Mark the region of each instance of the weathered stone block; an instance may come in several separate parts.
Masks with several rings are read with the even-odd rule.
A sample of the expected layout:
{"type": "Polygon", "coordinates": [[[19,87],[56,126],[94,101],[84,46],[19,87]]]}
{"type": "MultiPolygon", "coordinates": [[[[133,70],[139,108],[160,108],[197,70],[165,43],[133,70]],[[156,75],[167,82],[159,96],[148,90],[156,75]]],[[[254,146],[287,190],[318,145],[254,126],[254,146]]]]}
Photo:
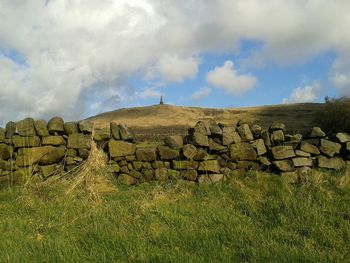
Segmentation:
{"type": "Polygon", "coordinates": [[[109,148],[109,153],[111,158],[121,157],[130,155],[134,155],[136,150],[136,145],[132,143],[122,141],[118,141],[110,140],[108,144],[109,148]]]}
{"type": "Polygon", "coordinates": [[[208,147],[209,145],[209,141],[207,136],[203,134],[198,132],[194,132],[191,136],[194,144],[197,146],[208,147]]]}
{"type": "Polygon", "coordinates": [[[336,154],[340,154],[341,144],[330,141],[329,140],[321,139],[321,142],[320,151],[324,154],[329,157],[333,157],[336,154]]]}
{"type": "Polygon", "coordinates": [[[186,170],[197,169],[198,167],[198,162],[192,160],[184,161],[175,161],[175,159],[172,163],[173,169],[178,170],[186,170]]]}
{"type": "Polygon", "coordinates": [[[48,137],[43,137],[42,140],[42,145],[51,145],[55,146],[66,145],[66,140],[61,136],[46,136],[48,137]]]}
{"type": "Polygon", "coordinates": [[[313,127],[310,135],[311,138],[322,138],[326,136],[325,132],[322,131],[320,127],[313,127]]]}
{"type": "Polygon", "coordinates": [[[88,158],[90,153],[89,149],[84,148],[79,148],[78,151],[79,158],[80,157],[84,159],[87,159],[88,158]]]}
{"type": "Polygon", "coordinates": [[[111,122],[110,125],[110,129],[112,137],[113,138],[116,140],[120,140],[121,139],[118,125],[117,123],[111,122]]]}
{"type": "Polygon", "coordinates": [[[169,176],[168,178],[168,170],[165,168],[157,168],[159,169],[155,169],[155,179],[158,181],[164,181],[168,180],[169,176]]]}
{"type": "Polygon", "coordinates": [[[254,140],[254,137],[250,129],[248,124],[244,124],[240,126],[237,129],[238,132],[243,142],[244,141],[250,141],[254,140]]]}
{"type": "Polygon", "coordinates": [[[196,181],[196,180],[198,176],[198,174],[196,170],[184,170],[182,173],[183,178],[185,178],[187,180],[192,181],[196,181]]]}
{"type": "Polygon", "coordinates": [[[66,134],[71,135],[69,134],[74,134],[79,132],[78,129],[78,123],[76,122],[67,122],[65,123],[64,124],[64,129],[66,134]]]}
{"type": "Polygon", "coordinates": [[[220,126],[214,121],[209,121],[209,123],[208,124],[211,135],[217,135],[219,136],[223,134],[223,132],[220,126]]]}
{"type": "Polygon", "coordinates": [[[311,157],[311,154],[307,152],[305,152],[301,150],[295,150],[296,155],[300,157],[311,157]]]}
{"type": "Polygon", "coordinates": [[[83,148],[86,149],[90,149],[91,147],[91,138],[89,135],[81,134],[71,134],[70,136],[69,134],[67,145],[68,148],[79,149],[83,148]]]}
{"type": "Polygon", "coordinates": [[[183,136],[167,136],[164,140],[165,145],[173,149],[179,149],[183,147],[183,136]]]}
{"type": "Polygon", "coordinates": [[[157,159],[156,150],[155,148],[138,148],[136,151],[136,159],[139,161],[146,161],[151,162],[156,160],[157,159]]]}
{"type": "Polygon", "coordinates": [[[6,138],[13,138],[13,137],[16,133],[16,123],[11,121],[7,123],[6,126],[6,138]]]}
{"type": "Polygon", "coordinates": [[[271,148],[271,152],[274,159],[279,160],[295,157],[295,154],[292,146],[276,146],[271,148]]]}
{"type": "Polygon", "coordinates": [[[194,131],[197,133],[207,136],[211,135],[211,132],[209,126],[207,122],[206,122],[201,121],[197,122],[194,128],[194,131]]]}
{"type": "Polygon", "coordinates": [[[291,160],[282,160],[278,161],[273,161],[273,165],[281,172],[291,172],[295,170],[295,169],[291,160]]]}
{"type": "Polygon", "coordinates": [[[138,180],[135,178],[127,174],[120,174],[118,177],[118,182],[122,184],[129,185],[134,185],[138,183],[138,180]]]}
{"type": "Polygon", "coordinates": [[[35,164],[35,163],[39,163],[44,165],[48,165],[56,163],[60,161],[61,161],[65,154],[65,149],[64,147],[42,146],[44,147],[24,148],[19,149],[17,158],[16,160],[16,164],[21,167],[25,166],[29,166],[35,164]]]}
{"type": "Polygon", "coordinates": [[[205,160],[208,154],[206,150],[206,149],[201,148],[197,148],[197,152],[194,158],[194,160],[198,161],[205,160]]]}
{"type": "Polygon", "coordinates": [[[275,130],[277,131],[273,131],[270,137],[273,145],[278,145],[284,142],[285,141],[285,137],[283,131],[281,130],[275,130]]]}
{"type": "Polygon", "coordinates": [[[94,134],[93,136],[94,140],[99,142],[104,141],[105,141],[109,140],[111,136],[109,135],[111,134],[110,127],[104,127],[106,128],[102,128],[96,129],[94,130],[94,134]]]}
{"type": "Polygon", "coordinates": [[[0,143],[1,143],[5,142],[6,136],[6,130],[4,128],[0,127],[0,143]]]}
{"type": "Polygon", "coordinates": [[[34,124],[34,120],[31,118],[27,118],[17,122],[16,125],[17,131],[20,136],[24,136],[29,137],[36,136],[35,128],[34,124]]]}
{"type": "Polygon", "coordinates": [[[80,132],[85,133],[83,134],[88,134],[92,133],[93,127],[93,123],[88,121],[80,121],[78,124],[78,125],[80,132]]]}
{"type": "Polygon", "coordinates": [[[7,160],[11,158],[13,153],[13,147],[5,144],[3,144],[1,142],[0,147],[0,159],[7,160]]]}
{"type": "Polygon", "coordinates": [[[213,139],[209,138],[209,150],[212,152],[227,152],[227,147],[224,146],[214,141],[213,139]]]}
{"type": "Polygon", "coordinates": [[[296,157],[298,158],[293,158],[292,161],[293,161],[293,165],[296,167],[301,167],[305,166],[312,167],[313,165],[313,160],[311,158],[301,157],[296,157]]]}
{"type": "Polygon", "coordinates": [[[30,137],[23,137],[16,135],[15,135],[12,140],[12,142],[15,148],[30,147],[39,147],[41,142],[39,137],[38,136],[30,137]]]}
{"type": "Polygon", "coordinates": [[[262,167],[266,168],[270,166],[271,164],[271,163],[266,157],[260,156],[258,157],[258,161],[262,167]]]}
{"type": "Polygon", "coordinates": [[[219,173],[221,168],[218,161],[216,160],[210,160],[206,161],[200,162],[198,169],[198,171],[205,172],[215,173],[219,173]]]}
{"type": "Polygon", "coordinates": [[[332,158],[330,158],[323,156],[318,156],[317,158],[318,162],[318,166],[321,168],[335,169],[336,170],[343,169],[346,165],[345,161],[340,158],[336,157],[332,158]]]}
{"type": "Polygon", "coordinates": [[[264,140],[262,139],[258,139],[254,141],[253,140],[252,144],[255,149],[256,149],[258,156],[264,155],[267,151],[266,147],[265,146],[264,140]]]}
{"type": "Polygon", "coordinates": [[[311,144],[307,142],[302,142],[300,146],[300,150],[301,150],[308,153],[315,155],[319,155],[320,153],[319,149],[314,145],[311,144]]]}
{"type": "Polygon", "coordinates": [[[201,175],[198,179],[198,183],[201,184],[208,184],[217,183],[223,181],[225,178],[223,174],[210,174],[206,175],[201,175]]]}
{"type": "Polygon", "coordinates": [[[347,133],[338,133],[337,132],[336,137],[339,141],[341,143],[343,143],[350,142],[350,135],[347,133]]]}
{"type": "Polygon", "coordinates": [[[252,132],[254,137],[257,138],[261,136],[262,131],[262,127],[256,124],[255,124],[251,126],[251,132],[252,132]]]}
{"type": "Polygon", "coordinates": [[[49,136],[49,132],[47,126],[47,122],[44,120],[36,120],[34,123],[35,129],[38,136],[43,137],[49,136]]]}
{"type": "Polygon", "coordinates": [[[187,144],[186,146],[185,144],[182,150],[183,155],[188,159],[192,159],[196,156],[197,152],[197,148],[193,145],[191,144],[187,144]]]}
{"type": "Polygon", "coordinates": [[[251,144],[243,142],[242,143],[232,144],[230,147],[230,155],[232,160],[237,161],[253,161],[257,159],[257,154],[254,148],[251,144]]]}
{"type": "Polygon", "coordinates": [[[275,122],[271,125],[269,130],[272,132],[278,130],[282,130],[284,132],[286,131],[286,127],[285,124],[279,122],[275,122]]]}
{"type": "Polygon", "coordinates": [[[54,175],[59,174],[62,172],[63,172],[63,166],[59,164],[51,164],[53,165],[40,166],[40,171],[43,178],[46,178],[54,175]]]}
{"type": "Polygon", "coordinates": [[[153,180],[154,176],[154,170],[152,169],[145,169],[145,168],[141,170],[142,178],[141,180],[140,178],[140,182],[149,182],[153,180]]]}
{"type": "Polygon", "coordinates": [[[236,130],[236,128],[234,127],[224,127],[223,130],[223,135],[222,139],[223,141],[223,145],[225,145],[227,146],[233,143],[237,143],[241,142],[241,138],[236,130]]]}
{"type": "Polygon", "coordinates": [[[175,159],[179,157],[179,150],[168,148],[170,147],[164,146],[159,146],[158,149],[159,156],[161,160],[171,160],[175,159]]]}
{"type": "Polygon", "coordinates": [[[271,147],[272,144],[271,141],[270,137],[269,132],[265,131],[262,131],[261,136],[264,141],[266,147],[269,147],[267,148],[271,147]]]}
{"type": "Polygon", "coordinates": [[[256,171],[260,170],[259,164],[257,162],[249,161],[238,161],[237,164],[237,169],[242,169],[247,170],[245,171],[252,170],[256,171]]]}
{"type": "Polygon", "coordinates": [[[50,134],[52,134],[56,132],[60,133],[64,132],[64,122],[62,118],[60,117],[53,117],[48,123],[48,130],[50,134]]]}
{"type": "Polygon", "coordinates": [[[131,129],[124,125],[120,124],[119,123],[118,127],[120,135],[121,140],[126,141],[133,142],[134,140],[134,136],[135,138],[133,131],[131,129]]]}

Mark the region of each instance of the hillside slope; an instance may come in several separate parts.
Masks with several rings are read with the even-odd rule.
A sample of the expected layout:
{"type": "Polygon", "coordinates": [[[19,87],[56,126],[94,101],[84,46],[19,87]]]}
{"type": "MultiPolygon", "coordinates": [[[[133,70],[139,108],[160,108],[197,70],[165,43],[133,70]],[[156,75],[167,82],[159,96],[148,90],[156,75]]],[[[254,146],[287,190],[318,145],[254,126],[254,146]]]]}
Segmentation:
{"type": "Polygon", "coordinates": [[[246,119],[257,123],[265,128],[275,121],[279,121],[286,124],[289,132],[298,132],[305,133],[312,127],[312,121],[315,111],[323,104],[309,103],[302,104],[275,105],[243,108],[233,108],[221,109],[177,106],[169,105],[157,105],[144,107],[126,108],[104,113],[88,118],[90,121],[94,122],[97,127],[103,127],[112,121],[125,124],[134,129],[137,135],[147,137],[157,135],[163,136],[170,134],[184,134],[189,126],[193,126],[197,121],[202,120],[214,119],[215,121],[227,124],[236,122],[241,119],[246,119]]]}

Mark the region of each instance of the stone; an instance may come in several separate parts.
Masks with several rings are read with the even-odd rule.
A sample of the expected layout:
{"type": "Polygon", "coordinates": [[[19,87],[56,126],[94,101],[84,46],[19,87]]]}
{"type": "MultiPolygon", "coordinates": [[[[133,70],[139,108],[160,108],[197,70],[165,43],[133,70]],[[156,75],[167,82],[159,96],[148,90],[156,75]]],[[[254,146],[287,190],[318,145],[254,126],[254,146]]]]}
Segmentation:
{"type": "Polygon", "coordinates": [[[11,159],[13,152],[13,147],[5,144],[0,143],[0,159],[5,160],[11,159]]]}
{"type": "Polygon", "coordinates": [[[251,132],[252,132],[254,137],[257,138],[261,136],[262,131],[262,127],[256,124],[255,124],[251,126],[251,132]]]}
{"type": "Polygon", "coordinates": [[[182,148],[184,144],[183,141],[183,136],[177,135],[175,136],[167,136],[164,140],[165,145],[173,149],[178,149],[182,148]]]}
{"type": "Polygon", "coordinates": [[[123,166],[121,167],[120,168],[120,172],[125,174],[129,174],[129,171],[128,166],[123,166]]]}
{"type": "Polygon", "coordinates": [[[58,164],[54,164],[50,165],[40,166],[40,169],[39,167],[42,176],[44,177],[42,178],[47,178],[54,175],[59,174],[63,172],[63,166],[58,164]]]}
{"type": "Polygon", "coordinates": [[[111,122],[110,124],[110,128],[111,134],[113,139],[118,140],[120,140],[121,139],[119,129],[118,124],[114,122],[111,122]]]}
{"type": "Polygon", "coordinates": [[[197,149],[194,145],[190,144],[187,144],[186,146],[185,144],[182,150],[183,155],[188,159],[193,160],[197,153],[197,149]]]}
{"type": "Polygon", "coordinates": [[[15,148],[32,147],[39,147],[41,142],[39,137],[38,136],[30,137],[23,137],[16,135],[12,138],[13,147],[14,146],[15,148]]]}
{"type": "Polygon", "coordinates": [[[55,146],[66,145],[66,140],[61,136],[46,136],[48,137],[43,137],[42,140],[42,145],[51,145],[55,146]]]}
{"type": "Polygon", "coordinates": [[[267,148],[266,150],[265,144],[263,139],[258,139],[256,140],[251,143],[256,150],[256,151],[258,155],[259,156],[263,155],[267,153],[267,148]]]}
{"type": "Polygon", "coordinates": [[[201,121],[199,121],[199,123],[198,121],[194,127],[194,132],[199,133],[203,135],[207,136],[211,135],[211,133],[208,123],[201,121]]]}
{"type": "Polygon", "coordinates": [[[168,170],[165,168],[159,168],[155,170],[155,179],[158,181],[164,181],[168,180],[168,170]]]}
{"type": "Polygon", "coordinates": [[[193,143],[197,146],[208,147],[209,145],[209,141],[207,136],[201,133],[195,131],[195,132],[192,133],[191,137],[193,141],[193,143]]]}
{"type": "Polygon", "coordinates": [[[295,170],[295,169],[291,160],[280,160],[278,161],[273,161],[273,163],[272,164],[279,170],[277,171],[284,172],[291,172],[295,170]]]}
{"type": "Polygon", "coordinates": [[[245,171],[252,170],[256,171],[260,170],[259,164],[255,162],[251,161],[238,161],[237,164],[237,169],[242,169],[247,170],[245,171]]]}
{"type": "Polygon", "coordinates": [[[304,139],[303,142],[308,143],[312,144],[310,145],[319,146],[320,144],[320,139],[316,138],[312,138],[308,139],[304,139]]]}
{"type": "Polygon", "coordinates": [[[221,168],[218,161],[216,160],[210,160],[206,161],[200,162],[198,169],[198,171],[205,172],[215,173],[219,173],[221,168]]]}
{"type": "Polygon", "coordinates": [[[41,119],[42,120],[36,120],[34,123],[35,128],[36,132],[37,135],[41,137],[44,137],[49,136],[49,132],[47,127],[47,123],[46,121],[41,119]]]}
{"type": "Polygon", "coordinates": [[[138,161],[134,161],[132,162],[134,169],[139,170],[141,170],[143,166],[142,162],[138,161]]]}
{"type": "Polygon", "coordinates": [[[148,162],[143,162],[142,164],[143,168],[148,169],[152,169],[152,164],[148,162]]]}
{"type": "Polygon", "coordinates": [[[80,121],[78,124],[79,131],[85,134],[91,134],[93,129],[93,123],[85,120],[84,121],[80,121]]]}
{"type": "Polygon", "coordinates": [[[220,182],[224,180],[224,175],[222,174],[209,174],[207,175],[201,175],[198,179],[198,183],[201,184],[207,184],[216,183],[220,182]]]}
{"type": "Polygon", "coordinates": [[[74,159],[73,157],[74,161],[78,162],[82,162],[83,160],[83,158],[79,157],[74,157],[74,159]]]}
{"type": "Polygon", "coordinates": [[[257,153],[252,145],[248,143],[242,142],[243,143],[232,144],[230,147],[230,155],[232,160],[237,161],[253,161],[257,160],[257,153]]]}
{"type": "Polygon", "coordinates": [[[312,167],[313,165],[313,160],[311,158],[303,157],[297,157],[292,159],[293,165],[296,167],[304,167],[302,166],[312,167]]]}
{"type": "Polygon", "coordinates": [[[118,127],[120,135],[121,140],[126,141],[133,142],[134,140],[134,136],[135,138],[133,131],[125,125],[119,124],[118,127]]]}
{"type": "Polygon", "coordinates": [[[261,134],[261,136],[264,141],[266,147],[270,148],[272,144],[271,141],[269,133],[267,131],[263,131],[261,134]]]}
{"type": "Polygon", "coordinates": [[[152,168],[154,169],[163,168],[167,168],[164,166],[164,162],[160,161],[154,161],[152,164],[152,168]]]}
{"type": "Polygon", "coordinates": [[[278,145],[284,142],[285,140],[284,132],[281,130],[276,130],[274,131],[273,131],[270,137],[271,139],[272,144],[274,145],[278,145]]]}
{"type": "Polygon", "coordinates": [[[173,149],[169,147],[165,146],[158,146],[158,153],[161,160],[171,160],[175,159],[179,157],[179,150],[173,149]]]}
{"type": "Polygon", "coordinates": [[[128,166],[129,171],[135,170],[134,169],[132,163],[128,163],[127,168],[128,166]]]}
{"type": "Polygon", "coordinates": [[[65,160],[65,164],[68,165],[72,165],[76,163],[75,159],[74,158],[76,157],[71,157],[67,156],[65,160]]]}
{"type": "Polygon", "coordinates": [[[105,141],[109,140],[111,136],[110,136],[111,134],[110,127],[106,127],[104,128],[95,129],[94,131],[94,135],[93,136],[94,140],[98,142],[105,141]]]}
{"type": "Polygon", "coordinates": [[[35,163],[39,163],[44,165],[48,165],[56,163],[62,160],[62,159],[65,155],[65,149],[64,147],[42,146],[44,147],[24,148],[19,149],[18,154],[16,161],[16,164],[21,167],[25,166],[29,166],[35,164],[35,163]]]}
{"type": "Polygon", "coordinates": [[[78,151],[79,158],[80,157],[84,159],[87,159],[88,158],[90,153],[89,149],[84,148],[79,148],[78,151]]]}
{"type": "Polygon", "coordinates": [[[258,161],[262,166],[266,168],[267,166],[268,168],[271,164],[271,163],[266,157],[260,156],[259,156],[257,160],[258,160],[258,161]]]}
{"type": "Polygon", "coordinates": [[[208,124],[210,132],[210,135],[215,135],[220,136],[224,133],[223,132],[220,126],[215,121],[211,120],[208,124]]]}
{"type": "Polygon", "coordinates": [[[338,157],[330,158],[323,156],[318,156],[317,158],[318,162],[318,166],[321,168],[325,168],[339,170],[345,168],[346,164],[344,160],[338,157]]]}
{"type": "Polygon", "coordinates": [[[297,144],[299,144],[302,140],[302,135],[300,134],[295,134],[293,135],[285,135],[285,140],[290,143],[297,144]]]}
{"type": "Polygon", "coordinates": [[[120,174],[118,177],[118,182],[122,184],[129,185],[136,185],[138,182],[139,181],[135,178],[127,174],[120,174]]]}
{"type": "Polygon", "coordinates": [[[131,155],[129,156],[125,156],[126,161],[131,162],[136,160],[136,156],[135,155],[131,155]]]}
{"type": "Polygon", "coordinates": [[[216,142],[211,138],[209,138],[209,150],[212,152],[227,152],[227,147],[224,146],[216,142]]]}
{"type": "Polygon", "coordinates": [[[173,169],[178,170],[196,170],[198,167],[198,162],[191,160],[183,161],[179,161],[173,160],[172,165],[173,169]]]}
{"type": "Polygon", "coordinates": [[[117,163],[113,163],[115,164],[110,165],[110,171],[115,173],[119,173],[120,171],[120,167],[117,163]]]}
{"type": "Polygon", "coordinates": [[[196,154],[194,158],[194,160],[198,161],[205,160],[208,154],[206,150],[206,149],[201,148],[197,148],[197,150],[196,154]]]}
{"type": "Polygon", "coordinates": [[[286,131],[286,127],[285,124],[278,122],[274,122],[270,127],[269,129],[271,132],[279,130],[282,130],[284,132],[286,131]]]}
{"type": "Polygon", "coordinates": [[[136,150],[136,145],[132,143],[122,141],[118,141],[110,140],[108,144],[110,157],[113,158],[126,156],[130,155],[134,155],[136,150]]]}
{"type": "Polygon", "coordinates": [[[35,128],[34,123],[34,119],[30,118],[26,118],[22,120],[17,122],[16,125],[17,132],[20,136],[24,136],[29,137],[36,136],[35,128]]]}
{"type": "Polygon", "coordinates": [[[154,176],[154,170],[152,169],[142,169],[141,171],[142,177],[143,178],[139,181],[149,182],[153,180],[154,176]]]}
{"type": "Polygon", "coordinates": [[[184,170],[182,173],[183,178],[185,178],[187,180],[192,181],[196,181],[196,180],[198,176],[198,174],[196,170],[184,170]]]}
{"type": "Polygon", "coordinates": [[[221,130],[223,130],[223,135],[222,137],[223,145],[227,146],[233,143],[237,143],[241,142],[241,139],[235,127],[225,127],[221,130]]]}
{"type": "Polygon", "coordinates": [[[307,152],[305,152],[301,150],[295,150],[295,154],[300,157],[311,157],[311,154],[307,152]]]}
{"type": "Polygon", "coordinates": [[[350,142],[347,142],[346,145],[346,150],[349,151],[350,151],[350,142]]]}
{"type": "Polygon", "coordinates": [[[65,124],[64,122],[64,127],[65,133],[69,135],[71,134],[75,134],[79,132],[78,127],[78,123],[76,122],[66,122],[65,124]]]}
{"type": "Polygon", "coordinates": [[[337,132],[336,137],[339,141],[341,143],[343,143],[350,142],[350,135],[347,133],[338,133],[337,132]]]}
{"type": "Polygon", "coordinates": [[[279,160],[295,157],[295,153],[292,146],[275,146],[271,148],[271,152],[274,159],[279,160]]]}
{"type": "Polygon", "coordinates": [[[320,153],[319,149],[314,145],[311,144],[307,142],[302,142],[300,146],[300,150],[301,150],[308,153],[315,155],[319,155],[320,153]]]}
{"type": "Polygon", "coordinates": [[[129,175],[137,179],[141,179],[142,175],[141,173],[135,170],[130,170],[129,175]]]}
{"type": "Polygon", "coordinates": [[[254,137],[250,129],[248,124],[244,124],[240,126],[237,129],[238,132],[243,142],[244,141],[250,141],[254,140],[254,137]]]}
{"type": "Polygon", "coordinates": [[[11,139],[9,138],[13,138],[13,137],[16,133],[16,123],[11,121],[7,123],[6,126],[6,138],[11,139]]]}
{"type": "Polygon", "coordinates": [[[48,130],[50,134],[54,134],[55,132],[59,133],[63,133],[64,131],[64,122],[62,118],[56,116],[49,120],[48,125],[48,130]]]}
{"type": "Polygon", "coordinates": [[[322,153],[329,157],[333,157],[336,154],[340,154],[341,144],[330,141],[329,140],[321,139],[321,143],[320,148],[319,148],[322,153]]]}
{"type": "Polygon", "coordinates": [[[313,127],[310,135],[310,138],[322,138],[326,136],[325,131],[324,133],[320,127],[313,127]]]}
{"type": "Polygon", "coordinates": [[[156,160],[157,159],[156,150],[155,148],[138,148],[136,151],[136,159],[139,161],[146,161],[151,162],[156,160]]]}
{"type": "Polygon", "coordinates": [[[83,148],[86,149],[90,149],[91,147],[91,138],[89,135],[81,134],[71,134],[70,136],[69,134],[67,145],[68,148],[79,149],[83,148]]]}

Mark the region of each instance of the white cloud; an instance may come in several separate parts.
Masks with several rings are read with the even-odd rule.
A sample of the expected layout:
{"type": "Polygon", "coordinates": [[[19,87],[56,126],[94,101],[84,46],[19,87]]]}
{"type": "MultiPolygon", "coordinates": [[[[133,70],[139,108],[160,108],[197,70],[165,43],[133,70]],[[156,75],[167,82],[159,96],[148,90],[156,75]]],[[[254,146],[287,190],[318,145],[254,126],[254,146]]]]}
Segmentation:
{"type": "Polygon", "coordinates": [[[174,82],[183,82],[187,78],[194,78],[197,74],[199,61],[193,57],[187,58],[181,58],[177,55],[170,55],[166,54],[160,58],[157,64],[157,68],[162,77],[165,81],[174,82]]]}
{"type": "Polygon", "coordinates": [[[350,96],[350,55],[349,58],[346,58],[338,59],[333,63],[330,75],[330,80],[332,83],[338,90],[341,96],[350,96]]]}
{"type": "Polygon", "coordinates": [[[209,96],[211,92],[211,90],[212,89],[206,87],[202,88],[198,90],[191,95],[191,99],[201,99],[209,96]]]}
{"type": "Polygon", "coordinates": [[[237,71],[235,70],[233,61],[226,61],[222,67],[217,67],[209,72],[208,71],[207,78],[207,82],[216,87],[223,89],[229,93],[236,95],[242,94],[248,91],[254,87],[257,81],[255,77],[248,75],[239,75],[237,71]]]}
{"type": "Polygon", "coordinates": [[[136,97],[143,99],[148,99],[157,98],[159,99],[163,94],[157,90],[156,90],[152,88],[147,88],[143,90],[144,91],[138,92],[136,93],[136,97]]]}
{"type": "Polygon", "coordinates": [[[316,102],[318,99],[318,95],[322,88],[319,82],[315,81],[313,84],[304,86],[305,87],[300,87],[293,89],[293,90],[289,98],[285,98],[282,103],[299,103],[312,102],[316,102]]]}
{"type": "MultiPolygon", "coordinates": [[[[334,51],[340,59],[350,59],[350,34],[345,34],[350,26],[350,1],[340,0],[295,0],[238,0],[234,1],[220,0],[198,0],[184,1],[162,0],[59,0],[42,1],[32,0],[24,1],[2,0],[0,4],[0,102],[2,106],[0,119],[18,119],[29,114],[35,117],[48,117],[59,114],[67,118],[79,118],[92,104],[100,102],[102,108],[108,100],[115,108],[117,103],[130,100],[130,96],[124,96],[126,79],[154,67],[165,81],[179,82],[196,76],[199,62],[196,58],[208,53],[238,52],[240,39],[251,40],[261,43],[262,47],[254,55],[260,65],[264,65],[264,60],[287,64],[308,60],[314,56],[329,50],[334,51]],[[101,92],[106,89],[113,89],[118,95],[109,95],[101,92]],[[96,98],[87,97],[93,90],[99,90],[96,98]]],[[[238,82],[239,88],[232,88],[231,84],[218,82],[229,92],[242,92],[256,80],[248,76],[240,76],[232,69],[228,75],[238,82]]],[[[347,93],[348,71],[343,69],[332,78],[342,93],[347,93]]]]}

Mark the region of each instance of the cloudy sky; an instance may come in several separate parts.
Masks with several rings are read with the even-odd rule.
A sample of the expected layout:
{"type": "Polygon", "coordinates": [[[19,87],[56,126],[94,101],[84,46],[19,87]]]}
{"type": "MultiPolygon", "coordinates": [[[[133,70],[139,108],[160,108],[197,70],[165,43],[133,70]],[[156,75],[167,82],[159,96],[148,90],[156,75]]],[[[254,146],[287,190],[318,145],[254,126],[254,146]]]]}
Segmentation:
{"type": "Polygon", "coordinates": [[[177,105],[212,107],[235,107],[286,103],[323,101],[325,96],[335,96],[350,95],[350,0],[143,0],[0,0],[0,122],[20,119],[28,115],[38,118],[49,118],[57,114],[68,120],[77,119],[117,108],[157,104],[161,94],[166,102],[177,105]]]}

